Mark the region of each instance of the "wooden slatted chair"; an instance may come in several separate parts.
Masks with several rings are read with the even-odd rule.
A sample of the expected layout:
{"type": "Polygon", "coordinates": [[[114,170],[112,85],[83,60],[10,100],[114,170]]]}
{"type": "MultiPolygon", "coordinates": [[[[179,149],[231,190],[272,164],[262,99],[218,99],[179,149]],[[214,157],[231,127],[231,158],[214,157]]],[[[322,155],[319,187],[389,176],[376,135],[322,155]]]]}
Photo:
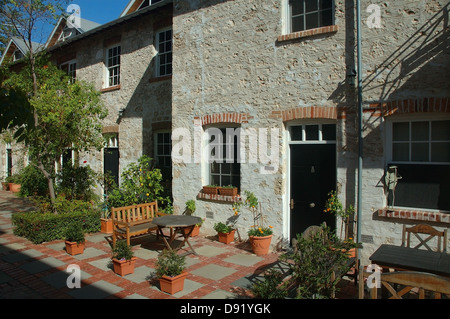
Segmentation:
{"type": "MultiPolygon", "coordinates": [[[[378,279],[381,283],[381,287],[385,288],[386,292],[385,296],[389,299],[429,299],[434,297],[434,299],[441,299],[443,294],[450,298],[450,279],[448,278],[429,273],[405,271],[396,271],[398,272],[382,273],[378,273],[378,279]]],[[[384,291],[380,294],[377,292],[380,290],[375,283],[374,284],[370,291],[370,295],[371,299],[377,299],[380,295],[384,296],[384,291]]],[[[366,278],[374,273],[368,272],[364,272],[364,277],[366,278]]]]}
{"type": "Polygon", "coordinates": [[[403,226],[402,241],[402,247],[411,247],[411,234],[415,235],[413,236],[420,242],[412,248],[418,248],[422,247],[422,246],[431,251],[434,251],[429,245],[429,241],[436,237],[437,243],[437,251],[447,252],[447,228],[443,231],[439,231],[429,225],[425,224],[419,224],[411,227],[403,226]],[[428,236],[425,238],[423,237],[428,236]]]}

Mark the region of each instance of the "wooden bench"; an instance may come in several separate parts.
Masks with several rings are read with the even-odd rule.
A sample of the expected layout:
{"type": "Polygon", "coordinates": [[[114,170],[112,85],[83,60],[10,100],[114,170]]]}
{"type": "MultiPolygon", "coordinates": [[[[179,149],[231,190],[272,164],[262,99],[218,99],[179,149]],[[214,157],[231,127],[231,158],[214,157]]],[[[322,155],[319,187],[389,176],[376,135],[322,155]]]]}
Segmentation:
{"type": "Polygon", "coordinates": [[[154,218],[165,215],[166,214],[158,212],[158,205],[156,201],[155,202],[133,205],[124,207],[112,208],[111,216],[113,227],[113,246],[114,248],[117,240],[126,238],[128,246],[130,243],[131,237],[143,235],[151,233],[153,230],[157,235],[157,225],[153,224],[152,222],[154,218]]]}

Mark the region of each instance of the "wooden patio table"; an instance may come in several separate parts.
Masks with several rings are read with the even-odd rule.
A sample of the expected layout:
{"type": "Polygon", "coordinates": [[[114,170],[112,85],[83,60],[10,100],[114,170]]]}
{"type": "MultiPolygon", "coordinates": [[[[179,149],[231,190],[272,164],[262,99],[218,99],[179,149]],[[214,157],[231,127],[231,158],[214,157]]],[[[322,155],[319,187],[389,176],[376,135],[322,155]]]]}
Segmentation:
{"type": "Polygon", "coordinates": [[[416,271],[430,273],[450,278],[450,254],[443,252],[438,252],[414,248],[383,244],[369,257],[372,263],[378,265],[384,269],[388,268],[392,268],[398,271],[416,271]]]}
{"type": "Polygon", "coordinates": [[[183,247],[186,242],[194,254],[197,255],[197,254],[189,242],[189,238],[196,224],[200,223],[202,221],[200,217],[185,215],[165,215],[165,216],[154,218],[152,223],[158,226],[158,232],[162,237],[165,243],[166,247],[170,250],[177,250],[183,247]],[[181,234],[184,239],[182,243],[178,247],[174,249],[172,246],[173,241],[176,239],[176,234],[181,234]],[[163,228],[170,228],[170,235],[168,236],[163,233],[163,228]],[[183,231],[183,229],[188,229],[188,231],[183,231]]]}

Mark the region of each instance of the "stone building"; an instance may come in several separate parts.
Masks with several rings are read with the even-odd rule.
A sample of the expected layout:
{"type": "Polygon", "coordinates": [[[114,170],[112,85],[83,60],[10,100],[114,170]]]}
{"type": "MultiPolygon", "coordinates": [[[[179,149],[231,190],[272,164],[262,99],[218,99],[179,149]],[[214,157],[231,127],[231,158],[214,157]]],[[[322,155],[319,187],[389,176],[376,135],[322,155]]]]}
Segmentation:
{"type": "MultiPolygon", "coordinates": [[[[364,260],[382,243],[401,244],[402,226],[425,222],[442,229],[449,227],[450,153],[449,4],[445,0],[395,1],[361,0],[361,71],[357,67],[357,13],[354,0],[211,0],[193,1],[175,0],[145,1],[131,0],[118,19],[56,44],[49,49],[60,65],[76,60],[76,77],[92,82],[99,89],[109,110],[104,133],[111,142],[104,152],[83,157],[100,172],[110,160],[120,170],[143,154],[166,161],[172,148],[172,190],[175,213],[183,213],[187,199],[196,199],[198,215],[206,220],[201,231],[214,235],[213,225],[233,217],[232,197],[203,194],[202,187],[209,184],[237,185],[241,195],[248,189],[258,197],[266,222],[274,231],[273,249],[283,247],[309,226],[325,222],[339,231],[342,222],[323,210],[329,191],[335,189],[345,208],[360,205],[360,232],[363,245],[362,256],[364,260]],[[362,144],[359,143],[359,108],[356,75],[359,70],[362,78],[362,144]],[[120,82],[109,60],[120,54],[120,82]],[[362,155],[362,183],[358,186],[358,158],[362,155]],[[114,162],[114,150],[119,146],[120,158],[114,162]],[[223,147],[214,147],[224,137],[223,147]],[[358,188],[362,195],[362,202],[358,203],[358,188]]],[[[236,225],[243,240],[253,221],[250,212],[243,209],[236,225]]]]}

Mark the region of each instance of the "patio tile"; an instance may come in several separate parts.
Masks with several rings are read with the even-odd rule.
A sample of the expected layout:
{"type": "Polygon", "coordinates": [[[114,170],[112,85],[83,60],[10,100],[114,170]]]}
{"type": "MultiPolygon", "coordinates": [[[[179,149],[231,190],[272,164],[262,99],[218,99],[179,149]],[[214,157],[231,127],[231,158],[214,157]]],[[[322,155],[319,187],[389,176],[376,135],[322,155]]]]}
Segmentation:
{"type": "Polygon", "coordinates": [[[65,264],[65,263],[53,257],[49,257],[42,259],[38,260],[22,265],[21,268],[31,274],[33,274],[41,272],[52,268],[61,266],[65,264]]]}
{"type": "MultiPolygon", "coordinates": [[[[173,297],[179,298],[183,297],[191,293],[204,286],[204,285],[195,281],[189,280],[190,279],[185,279],[184,288],[183,290],[172,295],[175,296],[173,297]]],[[[158,287],[159,289],[159,285],[158,283],[158,287]]]]}
{"type": "MultiPolygon", "coordinates": [[[[52,286],[56,288],[62,288],[67,286],[67,280],[71,274],[65,271],[59,271],[43,277],[42,276],[42,280],[46,282],[52,286]]],[[[82,281],[93,276],[81,270],[81,276],[80,280],[82,281]]]]}
{"type": "Polygon", "coordinates": [[[197,253],[197,254],[208,257],[212,257],[225,253],[229,251],[227,248],[222,248],[214,246],[207,245],[200,247],[195,249],[195,250],[197,253]]]}
{"type": "Polygon", "coordinates": [[[88,285],[82,285],[81,288],[75,288],[68,293],[73,297],[79,299],[103,299],[109,296],[119,292],[124,289],[115,285],[102,280],[99,281],[88,285]]]}
{"type": "Polygon", "coordinates": [[[132,281],[136,283],[141,283],[149,280],[152,275],[155,271],[154,269],[146,266],[143,266],[135,268],[134,273],[124,276],[125,279],[132,281]]]}
{"type": "Polygon", "coordinates": [[[236,299],[236,296],[232,293],[231,292],[219,289],[215,291],[210,293],[209,294],[202,297],[201,299],[236,299]]]}
{"type": "Polygon", "coordinates": [[[219,280],[232,274],[236,272],[236,270],[228,267],[225,267],[213,264],[210,264],[193,271],[191,271],[191,273],[202,277],[211,279],[215,280],[219,280]]]}
{"type": "Polygon", "coordinates": [[[224,261],[244,266],[252,266],[259,262],[263,260],[264,259],[255,255],[241,254],[237,254],[225,259],[224,260],[224,261]]]}
{"type": "Polygon", "coordinates": [[[8,262],[16,262],[26,260],[31,258],[35,258],[43,255],[42,254],[42,253],[38,251],[33,249],[29,249],[21,252],[18,252],[7,255],[1,258],[4,260],[8,262]]]}
{"type": "Polygon", "coordinates": [[[147,260],[154,259],[155,259],[158,257],[159,253],[158,251],[151,250],[143,248],[141,248],[134,251],[134,255],[139,258],[147,260]]]}
{"type": "Polygon", "coordinates": [[[103,242],[107,242],[107,237],[111,237],[112,235],[107,234],[103,233],[98,233],[94,234],[91,234],[86,236],[86,240],[96,243],[103,242]]]}
{"type": "Polygon", "coordinates": [[[12,281],[14,279],[12,278],[3,272],[0,272],[0,284],[12,281]]]}
{"type": "Polygon", "coordinates": [[[22,244],[18,243],[13,243],[11,244],[5,244],[5,247],[9,248],[7,249],[16,250],[20,250],[26,248],[26,246],[22,244]]]}
{"type": "Polygon", "coordinates": [[[150,299],[148,298],[143,296],[135,293],[133,294],[128,296],[123,299],[150,299]]]}
{"type": "Polygon", "coordinates": [[[113,268],[111,258],[109,257],[105,258],[104,258],[96,260],[89,262],[88,263],[100,269],[105,271],[109,271],[113,268]]]}
{"type": "Polygon", "coordinates": [[[96,257],[107,254],[105,251],[96,248],[90,247],[86,247],[83,253],[84,254],[74,255],[73,257],[79,260],[89,259],[90,258],[96,257]]]}

